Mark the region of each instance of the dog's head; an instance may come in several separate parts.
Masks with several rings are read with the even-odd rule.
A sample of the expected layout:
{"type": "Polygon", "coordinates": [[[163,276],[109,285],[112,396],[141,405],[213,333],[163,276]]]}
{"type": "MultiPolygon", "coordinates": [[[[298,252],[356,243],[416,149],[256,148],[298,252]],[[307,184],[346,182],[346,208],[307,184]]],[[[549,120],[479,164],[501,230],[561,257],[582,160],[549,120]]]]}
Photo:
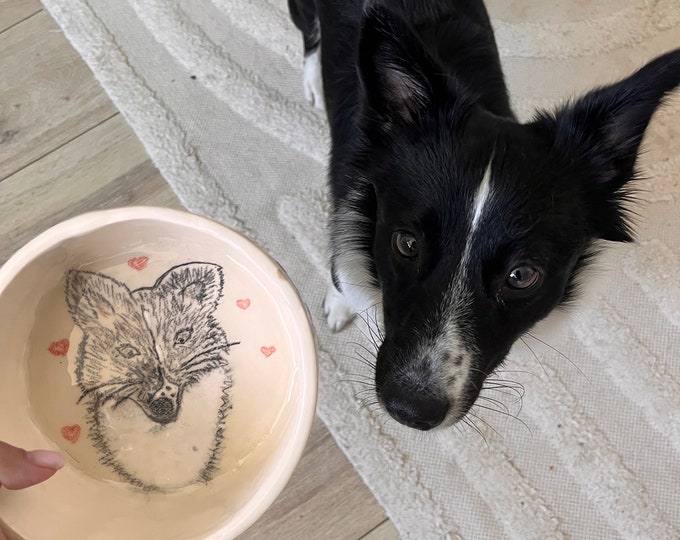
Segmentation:
{"type": "Polygon", "coordinates": [[[360,77],[362,85],[361,142],[354,164],[371,204],[373,262],[383,295],[384,339],[377,354],[376,391],[390,415],[407,426],[424,429],[461,420],[474,403],[486,377],[501,363],[517,338],[571,297],[575,277],[588,258],[595,240],[631,241],[631,232],[626,207],[640,144],[651,117],[665,95],[680,84],[680,49],[662,56],[621,82],[595,90],[552,113],[540,113],[526,125],[494,114],[429,56],[407,25],[385,11],[376,8],[366,14],[360,38],[360,77]]]}
{"type": "Polygon", "coordinates": [[[214,315],[222,294],[224,280],[222,268],[212,263],[187,263],[170,269],[161,276],[152,287],[130,290],[125,283],[104,274],[71,269],[67,274],[65,291],[68,306],[75,324],[82,329],[84,336],[78,350],[76,366],[76,379],[82,390],[81,400],[87,397],[96,408],[112,400],[116,406],[127,400],[132,400],[151,421],[163,425],[176,421],[180,412],[184,392],[207,374],[217,369],[228,370],[227,356],[232,345],[214,315]]]}

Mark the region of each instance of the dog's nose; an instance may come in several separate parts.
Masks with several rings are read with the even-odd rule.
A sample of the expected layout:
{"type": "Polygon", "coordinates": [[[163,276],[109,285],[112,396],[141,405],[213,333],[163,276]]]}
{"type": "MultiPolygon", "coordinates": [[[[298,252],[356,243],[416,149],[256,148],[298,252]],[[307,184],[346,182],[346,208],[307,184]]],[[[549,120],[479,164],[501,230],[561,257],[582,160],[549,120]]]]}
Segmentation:
{"type": "Polygon", "coordinates": [[[149,408],[157,421],[160,423],[167,423],[173,419],[174,419],[176,413],[174,404],[172,400],[166,397],[162,397],[157,399],[156,399],[149,404],[149,408]]]}
{"type": "Polygon", "coordinates": [[[180,404],[180,396],[181,392],[178,385],[164,378],[161,386],[153,395],[148,403],[148,407],[154,421],[162,424],[166,424],[176,420],[178,415],[180,404]]]}
{"type": "Polygon", "coordinates": [[[397,421],[409,427],[421,430],[429,430],[439,425],[445,418],[450,406],[448,399],[431,395],[424,395],[410,389],[402,388],[394,384],[388,384],[382,387],[381,397],[387,412],[397,421]]]}

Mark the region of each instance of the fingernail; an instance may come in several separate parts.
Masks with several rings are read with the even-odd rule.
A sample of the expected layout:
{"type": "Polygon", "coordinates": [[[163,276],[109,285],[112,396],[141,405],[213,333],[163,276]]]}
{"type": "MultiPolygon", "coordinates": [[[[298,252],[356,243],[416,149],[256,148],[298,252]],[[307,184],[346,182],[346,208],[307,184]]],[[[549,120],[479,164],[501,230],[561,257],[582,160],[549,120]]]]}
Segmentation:
{"type": "Polygon", "coordinates": [[[63,456],[58,452],[46,450],[36,450],[27,452],[26,454],[28,461],[37,466],[40,467],[48,468],[57,470],[62,468],[65,463],[63,456]]]}

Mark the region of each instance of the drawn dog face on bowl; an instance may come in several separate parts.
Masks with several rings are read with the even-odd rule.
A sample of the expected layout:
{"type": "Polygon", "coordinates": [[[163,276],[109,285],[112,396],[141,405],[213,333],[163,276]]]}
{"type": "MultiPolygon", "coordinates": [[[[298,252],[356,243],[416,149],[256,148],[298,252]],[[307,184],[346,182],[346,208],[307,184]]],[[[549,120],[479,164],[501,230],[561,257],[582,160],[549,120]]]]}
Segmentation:
{"type": "Polygon", "coordinates": [[[82,393],[79,400],[87,403],[89,436],[102,461],[129,483],[147,490],[160,490],[209,480],[213,477],[223,442],[224,423],[231,406],[230,392],[232,381],[228,358],[230,348],[239,342],[229,342],[226,332],[214,315],[223,294],[224,274],[220,266],[212,263],[193,262],[170,268],[151,285],[131,290],[124,282],[102,273],[71,269],[66,276],[65,295],[71,318],[84,334],[77,349],[75,375],[82,393]],[[165,483],[150,469],[143,453],[124,450],[153,447],[163,448],[170,444],[176,449],[190,444],[191,450],[184,454],[181,478],[174,476],[170,484],[165,483]]]}
{"type": "Polygon", "coordinates": [[[307,312],[289,279],[269,256],[242,235],[209,220],[188,213],[149,207],[134,207],[85,214],[56,225],[28,243],[0,267],[0,343],[4,344],[0,367],[0,410],[0,435],[30,448],[56,448],[66,456],[66,466],[48,482],[3,501],[3,522],[26,538],[43,538],[45,529],[52,531],[55,540],[96,537],[114,539],[236,537],[261,516],[284,487],[303,452],[315,413],[317,373],[315,343],[307,312]],[[24,508],[50,508],[38,517],[24,508]]]}

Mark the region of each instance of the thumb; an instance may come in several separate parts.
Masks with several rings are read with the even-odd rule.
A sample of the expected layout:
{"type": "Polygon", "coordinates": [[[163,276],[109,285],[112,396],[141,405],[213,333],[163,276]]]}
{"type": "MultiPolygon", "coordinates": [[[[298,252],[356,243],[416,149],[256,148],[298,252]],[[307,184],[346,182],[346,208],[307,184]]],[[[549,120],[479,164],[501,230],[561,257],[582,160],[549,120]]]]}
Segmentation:
{"type": "Polygon", "coordinates": [[[64,458],[57,452],[46,450],[37,450],[29,452],[0,441],[0,485],[10,490],[28,487],[41,482],[49,478],[64,465],[64,458]]]}

